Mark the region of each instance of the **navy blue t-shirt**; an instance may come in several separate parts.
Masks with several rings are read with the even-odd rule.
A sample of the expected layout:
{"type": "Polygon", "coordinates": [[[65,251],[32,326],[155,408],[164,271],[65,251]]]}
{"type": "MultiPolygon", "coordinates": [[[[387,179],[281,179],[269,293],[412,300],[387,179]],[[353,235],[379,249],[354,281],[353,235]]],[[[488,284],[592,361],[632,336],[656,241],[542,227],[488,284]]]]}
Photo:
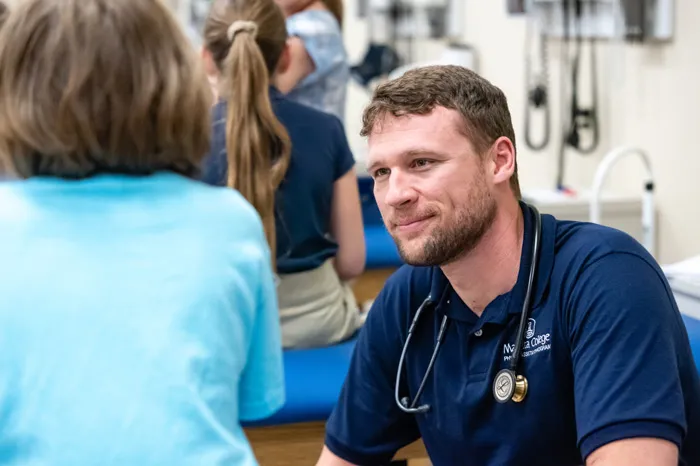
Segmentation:
{"type": "MultiPolygon", "coordinates": [[[[276,194],[275,209],[277,244],[277,272],[282,274],[299,272],[314,269],[336,254],[337,245],[330,232],[331,208],[335,181],[352,169],[355,162],[347,140],[343,124],[337,117],[286,99],[276,88],[270,88],[270,96],[274,113],[289,133],[292,146],[291,160],[285,177],[276,194]]],[[[226,140],[226,102],[219,102],[213,109],[213,128],[212,147],[203,164],[202,179],[209,184],[225,185],[227,176],[226,140]]]]}
{"type": "Polygon", "coordinates": [[[464,464],[561,466],[582,465],[588,454],[606,443],[629,437],[649,436],[666,439],[680,446],[684,465],[700,465],[700,382],[683,321],[662,271],[644,248],[625,233],[596,224],[561,221],[543,214],[542,249],[520,372],[529,380],[528,396],[521,402],[496,403],[492,393],[492,383],[498,370],[509,367],[529,271],[533,223],[527,208],[520,276],[512,291],[496,298],[478,318],[451,288],[439,268],[402,267],[390,278],[376,301],[359,336],[349,373],[338,403],[327,424],[326,444],[335,454],[352,463],[367,466],[385,464],[399,448],[422,437],[434,466],[464,464]],[[414,415],[404,414],[395,404],[394,389],[399,358],[414,313],[429,294],[437,305],[422,314],[407,351],[399,396],[413,399],[431,356],[442,318],[449,317],[445,339],[423,393],[416,405],[430,404],[428,413],[414,415]]]}

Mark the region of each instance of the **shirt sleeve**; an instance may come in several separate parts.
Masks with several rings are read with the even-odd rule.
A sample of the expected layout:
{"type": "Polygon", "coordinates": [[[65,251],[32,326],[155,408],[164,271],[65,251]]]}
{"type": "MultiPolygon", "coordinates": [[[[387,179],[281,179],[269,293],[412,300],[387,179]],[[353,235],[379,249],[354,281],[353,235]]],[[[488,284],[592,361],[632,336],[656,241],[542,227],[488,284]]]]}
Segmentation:
{"type": "MultiPolygon", "coordinates": [[[[395,282],[406,279],[400,270],[387,283],[370,310],[365,324],[360,332],[347,377],[337,404],[327,423],[325,444],[333,453],[346,461],[364,466],[387,465],[398,450],[421,437],[414,416],[403,413],[395,404],[394,387],[396,372],[407,328],[396,328],[399,322],[386,315],[395,314],[405,306],[408,298],[400,292],[395,282]]],[[[407,388],[403,385],[401,393],[407,393],[407,388]]]]}
{"type": "Polygon", "coordinates": [[[574,376],[574,394],[579,445],[583,458],[605,444],[631,437],[649,437],[669,440],[680,447],[686,428],[684,400],[681,383],[682,347],[683,341],[688,344],[681,317],[662,273],[645,258],[631,253],[614,253],[603,257],[585,268],[578,278],[569,302],[568,325],[574,376]]]}
{"type": "Polygon", "coordinates": [[[258,291],[257,296],[257,307],[252,329],[247,361],[241,377],[239,407],[239,416],[242,421],[253,421],[269,417],[282,407],[285,401],[285,391],[281,337],[276,291],[270,261],[269,249],[263,244],[266,253],[260,266],[258,291]]]}
{"type": "Polygon", "coordinates": [[[344,175],[355,166],[355,160],[347,139],[347,137],[343,123],[336,116],[331,116],[334,122],[333,128],[335,155],[334,153],[335,160],[334,171],[335,169],[334,181],[338,179],[344,175]]]}
{"type": "Polygon", "coordinates": [[[338,23],[330,13],[323,11],[306,11],[291,16],[287,19],[286,23],[289,36],[298,36],[303,42],[307,52],[314,63],[315,70],[301,81],[300,86],[314,83],[325,77],[331,70],[340,65],[346,63],[346,53],[341,32],[338,23]]]}

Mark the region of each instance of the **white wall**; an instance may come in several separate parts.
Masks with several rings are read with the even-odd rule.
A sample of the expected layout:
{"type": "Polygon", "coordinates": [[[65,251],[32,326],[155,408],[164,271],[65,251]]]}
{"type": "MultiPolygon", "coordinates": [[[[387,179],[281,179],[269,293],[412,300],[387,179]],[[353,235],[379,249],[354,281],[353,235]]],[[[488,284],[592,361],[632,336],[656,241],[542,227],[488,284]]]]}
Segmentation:
{"type": "MultiPolygon", "coordinates": [[[[674,42],[662,45],[605,44],[598,49],[602,141],[597,155],[583,156],[570,152],[567,156],[565,183],[579,190],[590,187],[595,170],[602,154],[619,145],[636,145],[647,151],[651,157],[656,180],[659,237],[657,257],[661,263],[673,262],[700,253],[700,156],[696,135],[700,134],[700,27],[700,3],[696,0],[676,0],[676,25],[674,42]]],[[[523,65],[525,32],[524,18],[507,15],[504,0],[466,0],[464,40],[477,48],[479,55],[479,72],[504,91],[508,98],[519,144],[518,157],[521,183],[525,189],[554,186],[557,147],[559,138],[558,71],[558,47],[553,43],[550,58],[553,110],[552,140],[546,152],[532,153],[523,142],[523,123],[525,98],[523,65]]],[[[362,110],[369,98],[368,92],[351,83],[346,120],[348,134],[355,153],[362,159],[366,142],[358,136],[362,110]]],[[[365,51],[367,37],[366,24],[356,17],[356,0],[346,0],[346,44],[353,64],[360,60],[365,51]]],[[[610,177],[609,190],[632,194],[641,192],[642,171],[637,159],[629,159],[617,165],[610,177]]]]}

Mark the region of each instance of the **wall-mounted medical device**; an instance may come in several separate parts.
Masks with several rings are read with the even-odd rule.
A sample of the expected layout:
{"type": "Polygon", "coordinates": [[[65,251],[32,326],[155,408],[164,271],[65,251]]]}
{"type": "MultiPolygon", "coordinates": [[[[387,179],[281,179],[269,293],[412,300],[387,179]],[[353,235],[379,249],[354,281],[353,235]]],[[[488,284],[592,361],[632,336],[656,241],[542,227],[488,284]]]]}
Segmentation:
{"type": "Polygon", "coordinates": [[[364,87],[377,78],[394,78],[411,68],[433,64],[454,64],[476,69],[476,55],[473,47],[462,42],[464,18],[465,0],[359,0],[359,15],[368,22],[369,42],[368,49],[362,61],[351,68],[352,77],[364,87]],[[443,42],[443,48],[438,57],[428,61],[422,61],[415,56],[415,42],[426,41],[443,42]]]}
{"type": "Polygon", "coordinates": [[[463,31],[464,4],[466,0],[360,0],[358,11],[361,18],[368,19],[373,27],[376,23],[376,33],[386,32],[395,35],[400,38],[461,38],[463,31]],[[381,24],[387,22],[391,24],[381,24]]]}
{"type": "Polygon", "coordinates": [[[551,140],[550,131],[559,132],[556,178],[556,187],[561,191],[569,191],[564,182],[566,153],[573,151],[582,155],[594,154],[598,149],[600,141],[599,83],[597,50],[599,41],[614,41],[635,42],[643,45],[670,42],[674,35],[675,0],[504,0],[508,13],[524,16],[526,21],[525,60],[526,83],[525,143],[531,151],[545,151],[551,140]],[[559,98],[560,111],[557,118],[551,118],[550,58],[549,45],[552,41],[558,43],[560,73],[559,98]],[[555,119],[559,128],[553,127],[555,119]]]}
{"type": "Polygon", "coordinates": [[[665,42],[673,40],[674,30],[675,0],[506,0],[508,11],[515,14],[524,13],[536,15],[543,26],[545,35],[554,38],[564,38],[568,31],[577,31],[583,38],[604,39],[622,39],[635,42],[665,42]],[[578,19],[566,12],[578,9],[581,13],[578,19]]]}

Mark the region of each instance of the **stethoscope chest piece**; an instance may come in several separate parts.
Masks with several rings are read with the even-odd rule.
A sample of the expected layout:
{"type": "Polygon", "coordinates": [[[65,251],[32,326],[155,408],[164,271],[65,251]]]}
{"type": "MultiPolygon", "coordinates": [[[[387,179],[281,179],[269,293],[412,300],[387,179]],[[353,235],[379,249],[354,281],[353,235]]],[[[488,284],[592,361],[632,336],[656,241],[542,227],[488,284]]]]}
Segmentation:
{"type": "Polygon", "coordinates": [[[523,401],[527,393],[528,387],[527,379],[521,375],[516,375],[514,371],[510,369],[502,369],[495,377],[493,385],[493,393],[497,402],[501,403],[505,403],[511,400],[515,402],[519,402],[523,401]]]}

